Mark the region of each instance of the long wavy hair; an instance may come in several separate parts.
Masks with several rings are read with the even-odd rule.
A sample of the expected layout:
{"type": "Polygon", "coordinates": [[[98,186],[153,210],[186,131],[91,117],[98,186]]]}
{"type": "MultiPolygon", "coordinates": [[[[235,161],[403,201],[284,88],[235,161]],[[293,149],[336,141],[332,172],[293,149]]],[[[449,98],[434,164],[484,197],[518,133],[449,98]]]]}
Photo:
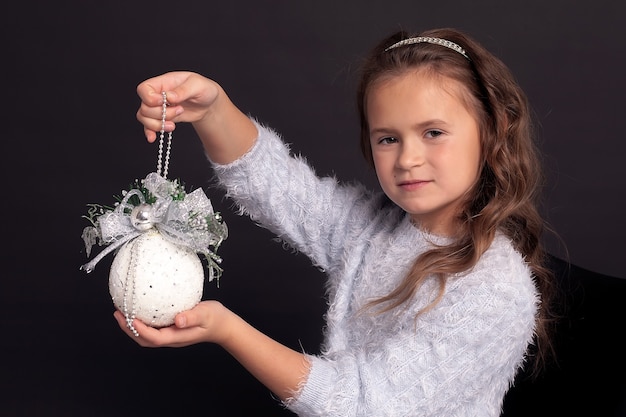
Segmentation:
{"type": "Polygon", "coordinates": [[[418,70],[457,81],[465,87],[462,99],[470,112],[476,117],[479,126],[482,155],[479,178],[467,196],[458,214],[459,234],[452,244],[437,246],[418,257],[403,282],[389,294],[370,303],[370,307],[377,306],[384,312],[401,306],[411,299],[420,285],[429,277],[438,277],[440,288],[438,298],[426,308],[432,308],[444,294],[447,276],[471,269],[491,244],[497,231],[505,233],[528,264],[541,297],[536,325],[535,337],[530,356],[533,375],[537,375],[553,353],[550,330],[553,322],[552,300],[555,289],[552,272],[546,267],[546,256],[541,243],[541,237],[546,225],[538,211],[538,201],[543,180],[539,154],[534,141],[532,118],[527,98],[506,65],[469,36],[455,29],[443,28],[416,34],[400,31],[386,38],[375,47],[362,65],[360,81],[357,92],[357,102],[361,126],[361,149],[366,159],[373,166],[366,106],[369,91],[374,83],[412,71],[418,70]],[[448,47],[424,42],[385,50],[391,45],[401,40],[416,36],[438,37],[456,43],[465,50],[467,57],[448,47]]]}

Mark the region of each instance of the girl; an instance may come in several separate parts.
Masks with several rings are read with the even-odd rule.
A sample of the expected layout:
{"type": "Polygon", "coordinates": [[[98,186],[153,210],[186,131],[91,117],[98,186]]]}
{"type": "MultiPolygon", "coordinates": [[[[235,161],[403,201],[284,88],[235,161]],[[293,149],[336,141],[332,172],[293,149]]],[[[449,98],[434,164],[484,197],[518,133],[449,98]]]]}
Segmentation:
{"type": "Polygon", "coordinates": [[[539,182],[537,155],[533,144],[527,100],[505,65],[469,37],[453,29],[438,29],[415,35],[398,32],[375,47],[364,65],[357,98],[361,121],[361,146],[366,158],[372,163],[383,192],[371,192],[362,187],[342,185],[332,178],[318,178],[303,159],[291,156],[288,148],[274,131],[242,113],[217,83],[192,72],[172,72],[147,80],[137,87],[142,102],[137,114],[151,143],[161,128],[162,92],[167,93],[167,132],[179,122],[192,122],[220,184],[245,214],[306,255],[328,274],[329,305],[323,352],[316,356],[294,351],[265,336],[217,301],[204,301],[191,310],[179,314],[171,328],[155,329],[134,321],[139,337],[134,337],[120,311],[115,313],[121,328],[143,346],[182,346],[207,341],[221,345],[299,416],[499,416],[505,393],[527,357],[539,363],[550,346],[546,331],[551,284],[540,243],[543,224],[535,205],[539,182]]]}

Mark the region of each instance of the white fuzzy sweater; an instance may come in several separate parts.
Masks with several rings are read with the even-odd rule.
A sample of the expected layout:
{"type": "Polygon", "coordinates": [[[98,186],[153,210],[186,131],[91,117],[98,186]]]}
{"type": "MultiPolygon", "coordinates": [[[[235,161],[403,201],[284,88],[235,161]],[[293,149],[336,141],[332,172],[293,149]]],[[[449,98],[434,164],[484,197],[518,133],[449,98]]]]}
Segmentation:
{"type": "Polygon", "coordinates": [[[416,257],[434,242],[445,243],[443,238],[425,234],[412,225],[407,214],[378,192],[370,192],[359,186],[340,185],[334,178],[319,178],[302,158],[292,156],[288,147],[275,132],[258,124],[259,136],[252,149],[239,159],[227,165],[213,164],[218,181],[245,214],[303,253],[327,273],[329,305],[324,345],[319,356],[308,355],[313,365],[306,381],[286,406],[300,416],[376,417],[439,416],[499,416],[504,396],[524,358],[527,347],[533,336],[538,297],[530,271],[521,256],[504,236],[499,234],[474,269],[449,279],[444,297],[433,309],[415,319],[416,313],[433,299],[439,286],[434,279],[421,287],[410,305],[382,315],[360,314],[363,305],[373,298],[386,295],[401,282],[416,257]]]}

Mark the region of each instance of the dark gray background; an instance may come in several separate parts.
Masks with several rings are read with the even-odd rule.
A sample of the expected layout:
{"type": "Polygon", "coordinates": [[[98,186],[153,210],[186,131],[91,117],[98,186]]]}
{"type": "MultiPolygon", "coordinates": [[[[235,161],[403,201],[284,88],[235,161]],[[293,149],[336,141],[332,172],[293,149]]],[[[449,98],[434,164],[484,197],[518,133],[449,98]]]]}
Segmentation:
{"type": "MultiPolygon", "coordinates": [[[[624,198],[626,172],[623,122],[626,111],[625,7],[621,1],[572,2],[568,1],[341,1],[154,1],[122,2],[21,2],[3,6],[2,43],[3,187],[4,274],[0,282],[0,316],[3,355],[8,370],[0,374],[0,414],[5,416],[102,415],[205,415],[249,415],[265,408],[276,415],[281,410],[265,390],[216,346],[195,346],[184,351],[138,349],[116,326],[107,286],[109,257],[89,276],[77,269],[86,260],[81,235],[87,203],[107,203],[131,182],[156,168],[156,146],[147,143],[134,116],[139,102],[134,89],[140,81],[169,70],[190,69],[218,80],[241,108],[280,131],[295,151],[306,156],[321,174],[334,174],[345,181],[360,180],[376,187],[375,178],[360,156],[354,97],[355,73],[361,57],[382,37],[398,29],[419,30],[450,25],[469,32],[508,64],[527,93],[537,117],[539,137],[547,167],[544,213],[562,240],[546,238],[551,251],[586,269],[626,279],[624,198]],[[201,380],[197,385],[189,379],[194,373],[201,380]]],[[[181,178],[190,188],[203,187],[230,227],[231,235],[220,249],[225,270],[219,289],[212,283],[206,286],[205,297],[217,298],[270,335],[295,348],[318,349],[324,309],[323,277],[304,257],[284,251],[267,232],[236,216],[220,193],[208,187],[211,173],[191,128],[181,125],[175,133],[169,177],[181,178]]]]}

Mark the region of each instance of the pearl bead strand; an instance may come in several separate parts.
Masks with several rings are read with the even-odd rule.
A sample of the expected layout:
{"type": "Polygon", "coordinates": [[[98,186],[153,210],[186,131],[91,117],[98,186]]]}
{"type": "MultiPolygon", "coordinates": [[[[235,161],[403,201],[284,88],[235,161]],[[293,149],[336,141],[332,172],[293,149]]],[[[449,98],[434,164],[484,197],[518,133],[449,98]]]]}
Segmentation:
{"type": "Polygon", "coordinates": [[[172,132],[168,132],[168,139],[164,165],[162,164],[163,156],[163,146],[165,133],[166,111],[168,105],[167,100],[166,92],[162,92],[163,101],[162,108],[162,115],[159,145],[157,167],[157,174],[162,176],[163,178],[167,178],[171,147],[172,137],[172,132]]]}
{"type": "Polygon", "coordinates": [[[123,312],[126,319],[127,326],[137,338],[140,335],[134,326],[133,321],[136,317],[136,284],[135,280],[137,267],[137,254],[139,245],[138,240],[130,243],[132,246],[130,253],[131,258],[129,264],[124,285],[123,300],[123,312]],[[130,313],[128,306],[128,298],[130,294],[132,307],[130,313]]]}

